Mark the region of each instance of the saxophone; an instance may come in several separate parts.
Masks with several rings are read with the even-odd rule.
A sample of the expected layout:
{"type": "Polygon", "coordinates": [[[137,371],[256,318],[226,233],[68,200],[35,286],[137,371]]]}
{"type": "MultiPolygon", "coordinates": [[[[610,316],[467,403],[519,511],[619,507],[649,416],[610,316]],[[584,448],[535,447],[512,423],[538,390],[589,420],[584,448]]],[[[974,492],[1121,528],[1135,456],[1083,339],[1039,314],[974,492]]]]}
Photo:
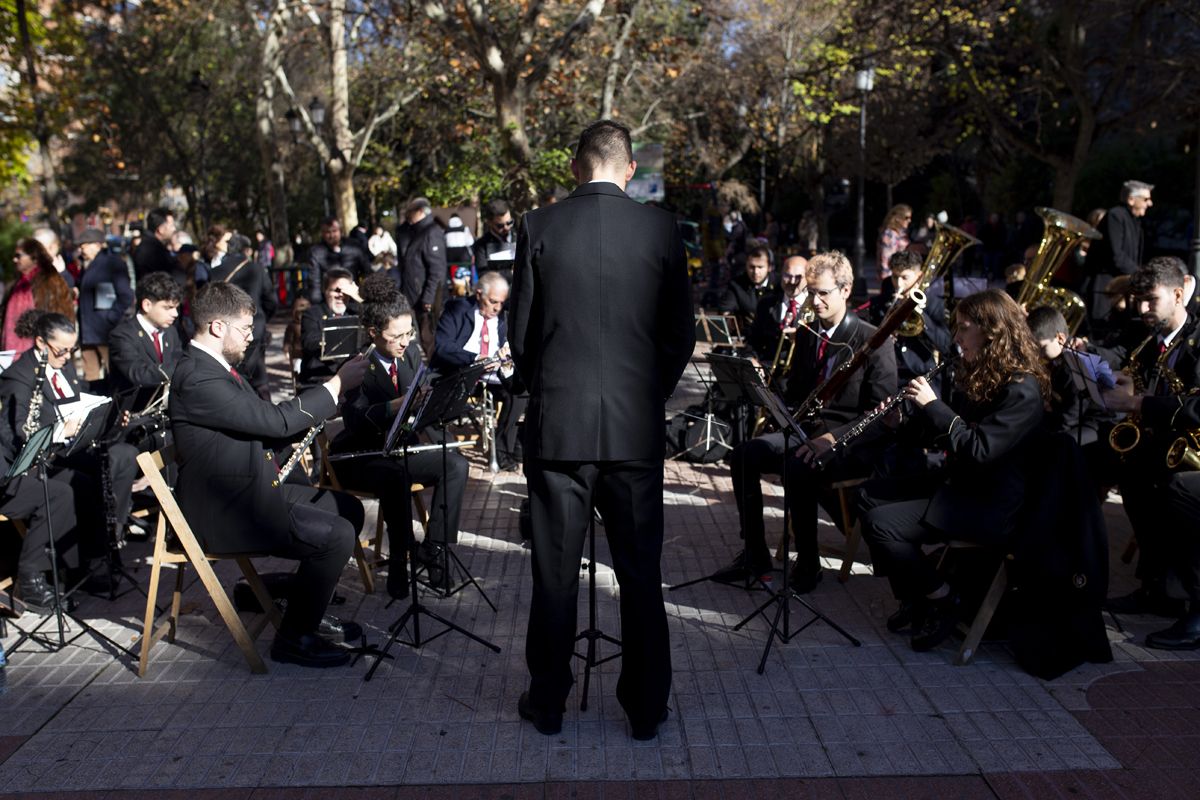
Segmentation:
{"type": "MultiPolygon", "coordinates": [[[[1139,395],[1156,392],[1160,382],[1165,382],[1169,393],[1173,395],[1182,394],[1184,389],[1181,379],[1167,364],[1174,350],[1183,340],[1184,336],[1177,336],[1169,347],[1158,355],[1151,376],[1151,383],[1147,386],[1143,385],[1135,366],[1142,350],[1153,341],[1157,340],[1157,334],[1151,334],[1131,353],[1127,364],[1121,371],[1132,378],[1134,395],[1139,395]]],[[[1141,443],[1142,431],[1139,415],[1131,413],[1123,420],[1115,425],[1109,434],[1109,444],[1112,449],[1123,456],[1135,449],[1141,443]]]]}
{"type": "Polygon", "coordinates": [[[43,398],[43,389],[42,384],[45,379],[48,356],[48,352],[34,350],[37,362],[34,372],[33,391],[30,401],[28,413],[22,427],[22,434],[27,442],[40,428],[40,415],[43,398]]]}

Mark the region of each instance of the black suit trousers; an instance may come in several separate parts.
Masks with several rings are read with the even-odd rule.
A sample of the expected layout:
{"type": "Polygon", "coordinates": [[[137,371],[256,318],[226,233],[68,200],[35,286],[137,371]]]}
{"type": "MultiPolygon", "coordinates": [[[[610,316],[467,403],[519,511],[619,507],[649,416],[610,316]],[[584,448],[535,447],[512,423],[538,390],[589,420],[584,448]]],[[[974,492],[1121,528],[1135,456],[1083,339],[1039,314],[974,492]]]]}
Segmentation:
{"type": "Polygon", "coordinates": [[[8,482],[0,499],[0,512],[12,519],[20,519],[26,521],[26,535],[21,544],[18,571],[22,576],[48,570],[51,566],[47,549],[52,526],[56,544],[56,552],[61,563],[75,565],[73,550],[76,534],[76,518],[70,484],[48,477],[45,494],[35,471],[8,482]],[[50,501],[47,509],[46,493],[50,501]]]}
{"type": "Polygon", "coordinates": [[[1166,488],[1168,524],[1163,526],[1172,550],[1170,561],[1187,597],[1192,603],[1192,612],[1200,611],[1200,472],[1186,471],[1172,474],[1166,488]]]}
{"type": "Polygon", "coordinates": [[[531,675],[530,698],[536,708],[550,712],[561,711],[573,681],[572,663],[576,630],[580,564],[594,506],[602,516],[620,592],[622,660],[616,695],[633,725],[657,723],[670,695],[671,669],[667,619],[663,603],[660,560],[663,540],[663,461],[567,462],[532,459],[524,466],[529,488],[532,529],[533,590],[525,655],[531,675]]]}

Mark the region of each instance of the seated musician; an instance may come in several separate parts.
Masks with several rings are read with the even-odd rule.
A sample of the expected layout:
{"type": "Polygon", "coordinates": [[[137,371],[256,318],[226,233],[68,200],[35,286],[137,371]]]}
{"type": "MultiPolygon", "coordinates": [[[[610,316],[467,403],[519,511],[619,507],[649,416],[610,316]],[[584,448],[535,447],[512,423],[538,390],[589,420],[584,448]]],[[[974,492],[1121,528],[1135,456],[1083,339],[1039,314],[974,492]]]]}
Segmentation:
{"type": "Polygon", "coordinates": [[[180,337],[175,325],[183,295],[181,286],[167,273],[157,272],[146,275],[137,285],[135,304],[137,311],[135,316],[121,321],[110,333],[109,344],[114,388],[119,391],[139,387],[154,387],[169,379],[183,354],[180,337]]]}
{"type": "Polygon", "coordinates": [[[1163,549],[1162,560],[1170,566],[1172,577],[1178,581],[1188,604],[1186,608],[1179,604],[1175,610],[1179,618],[1169,627],[1146,635],[1146,647],[1173,650],[1200,650],[1200,470],[1200,451],[1196,448],[1200,435],[1200,394],[1164,396],[1135,394],[1132,379],[1119,375],[1117,388],[1105,394],[1106,404],[1115,411],[1129,412],[1138,415],[1145,429],[1184,439],[1186,457],[1180,463],[1183,469],[1165,476],[1157,502],[1158,523],[1164,535],[1153,541],[1163,549]]]}
{"type": "Polygon", "coordinates": [[[883,419],[890,427],[905,423],[902,432],[948,453],[944,472],[873,480],[861,487],[860,500],[862,535],[870,548],[876,575],[886,575],[901,606],[886,623],[893,633],[911,627],[912,647],[919,651],[930,650],[950,635],[958,621],[959,595],[937,572],[921,550],[924,544],[956,539],[1000,546],[1010,539],[1025,490],[1024,461],[1026,446],[1041,420],[1049,379],[1019,306],[1003,291],[989,290],[965,297],[954,310],[954,339],[962,354],[951,398],[943,402],[923,377],[913,379],[902,390],[910,411],[906,417],[894,411],[883,419]]]}
{"type": "MultiPolygon", "coordinates": [[[[810,438],[802,445],[792,440],[791,445],[798,448],[787,456],[787,492],[797,557],[789,588],[801,593],[811,591],[822,577],[817,545],[817,505],[831,500],[824,488],[830,482],[869,474],[874,451],[868,436],[838,455],[823,472],[817,473],[812,461],[827,454],[836,438],[856,419],[896,391],[895,351],[888,341],[868,355],[863,369],[854,373],[845,384],[813,417],[801,423],[810,438]]],[[[876,328],[858,318],[847,307],[854,275],[847,257],[836,251],[815,255],[806,266],[806,281],[816,318],[813,327],[800,327],[785,396],[790,405],[804,400],[875,333],[876,328]]],[[[733,485],[738,506],[745,548],[728,568],[719,574],[721,579],[748,577],[769,580],[771,563],[764,530],[761,482],[763,474],[780,474],[784,464],[784,435],[776,432],[739,444],[731,454],[733,485]]]]}
{"type": "MultiPolygon", "coordinates": [[[[903,383],[927,373],[938,363],[954,354],[952,338],[946,324],[945,309],[941,298],[927,293],[925,306],[921,313],[924,325],[922,332],[915,336],[904,336],[897,333],[895,344],[898,380],[903,383]]],[[[922,275],[923,259],[918,253],[907,250],[894,254],[889,262],[894,293],[886,298],[881,294],[871,299],[868,320],[878,326],[897,299],[905,297],[917,284],[922,275]]]]}
{"type": "MultiPolygon", "coordinates": [[[[443,373],[449,373],[475,362],[508,356],[507,323],[502,310],[509,293],[509,283],[500,271],[488,271],[480,276],[473,298],[456,298],[447,303],[438,322],[431,368],[443,373]]],[[[504,470],[514,469],[520,461],[520,447],[517,434],[517,424],[526,406],[527,397],[519,383],[511,366],[497,362],[482,379],[483,386],[502,406],[496,433],[496,441],[499,467],[504,470]]]]}
{"type": "Polygon", "coordinates": [[[330,380],[278,405],[262,398],[235,369],[252,341],[255,305],[247,293],[231,283],[215,280],[199,290],[191,309],[196,331],[173,377],[169,411],[179,470],[177,493],[180,507],[207,554],[263,554],[300,561],[283,620],[270,649],[272,660],[312,667],[333,667],[348,663],[351,654],[318,636],[325,611],[365,519],[361,503],[351,496],[289,481],[277,486],[278,466],[271,448],[297,440],[336,411],[339,395],[358,386],[367,368],[366,359],[351,359],[330,380]]]}
{"type": "Polygon", "coordinates": [[[808,261],[801,256],[790,256],[783,262],[779,288],[764,297],[759,303],[755,312],[753,325],[749,333],[749,342],[760,363],[771,364],[778,350],[781,365],[787,354],[788,342],[797,329],[797,321],[802,318],[807,301],[805,271],[808,261]],[[786,340],[780,349],[781,336],[786,340]]]}
{"type": "MultiPolygon", "coordinates": [[[[1097,404],[1090,396],[1086,388],[1079,388],[1063,355],[1069,339],[1069,328],[1063,316],[1056,308],[1044,306],[1029,310],[1027,322],[1050,375],[1050,393],[1047,399],[1046,427],[1049,431],[1067,433],[1084,448],[1098,443],[1101,438],[1106,439],[1115,417],[1111,412],[1097,404]]],[[[1102,446],[1108,447],[1106,440],[1102,446]]]]}
{"type": "MultiPolygon", "coordinates": [[[[1128,420],[1141,430],[1140,441],[1122,457],[1118,470],[1121,499],[1139,545],[1137,573],[1142,585],[1131,594],[1110,600],[1106,608],[1117,613],[1146,614],[1177,617],[1183,612],[1183,604],[1168,587],[1178,588],[1170,573],[1169,541],[1177,532],[1163,525],[1161,509],[1172,474],[1165,464],[1165,455],[1178,432],[1135,419],[1128,420]]],[[[1183,395],[1200,387],[1200,351],[1197,347],[1198,319],[1187,312],[1185,284],[1181,273],[1171,264],[1156,258],[1133,274],[1131,284],[1136,308],[1152,333],[1132,352],[1127,369],[1137,381],[1142,394],[1178,403],[1171,395],[1183,395]]],[[[1118,424],[1127,432],[1132,430],[1129,425],[1118,424]]],[[[1115,432],[1118,439],[1125,439],[1123,432],[1115,432]]]]}
{"type": "Polygon", "coordinates": [[[336,373],[341,360],[322,360],[323,322],[341,317],[358,315],[360,299],[352,274],[339,266],[328,270],[322,276],[322,302],[307,309],[301,319],[301,338],[302,360],[298,378],[301,385],[308,386],[322,382],[336,373]]]}
{"type": "Polygon", "coordinates": [[[751,329],[759,303],[772,291],[770,252],[766,244],[756,243],[747,250],[745,260],[745,271],[731,280],[725,288],[718,302],[718,310],[723,313],[735,315],[742,335],[747,336],[751,329]]]}
{"type": "MultiPolygon", "coordinates": [[[[336,461],[336,471],[343,486],[378,495],[388,534],[390,557],[387,591],[394,598],[408,597],[407,557],[413,538],[411,485],[416,482],[435,488],[426,538],[415,554],[419,563],[427,569],[430,584],[439,585],[443,576],[441,544],[457,542],[458,522],[468,469],[466,459],[454,449],[446,453],[446,478],[443,482],[443,458],[440,449],[408,454],[407,458],[371,456],[336,461]]],[[[330,446],[334,453],[380,450],[410,383],[421,362],[420,350],[414,339],[414,314],[389,277],[379,272],[363,282],[362,322],[368,337],[375,346],[362,386],[347,396],[343,412],[345,429],[330,446]]]]}
{"type": "MultiPolygon", "coordinates": [[[[40,428],[64,421],[63,435],[70,442],[79,431],[88,414],[69,405],[81,399],[81,385],[73,362],[78,340],[75,324],[64,315],[31,309],[18,320],[18,332],[33,339],[34,345],[0,375],[0,406],[3,410],[3,422],[16,450],[24,446],[28,435],[40,428]]],[[[51,463],[50,476],[69,484],[73,491],[75,517],[86,526],[79,537],[81,564],[99,560],[105,555],[110,536],[121,539],[131,506],[131,490],[136,474],[136,447],[116,442],[105,449],[83,447],[70,454],[57,456],[51,463]],[[108,470],[110,492],[106,494],[103,487],[102,467],[108,470]],[[114,516],[113,530],[106,530],[110,514],[114,516]]],[[[107,590],[104,576],[94,573],[86,588],[90,591],[107,590]]]]}

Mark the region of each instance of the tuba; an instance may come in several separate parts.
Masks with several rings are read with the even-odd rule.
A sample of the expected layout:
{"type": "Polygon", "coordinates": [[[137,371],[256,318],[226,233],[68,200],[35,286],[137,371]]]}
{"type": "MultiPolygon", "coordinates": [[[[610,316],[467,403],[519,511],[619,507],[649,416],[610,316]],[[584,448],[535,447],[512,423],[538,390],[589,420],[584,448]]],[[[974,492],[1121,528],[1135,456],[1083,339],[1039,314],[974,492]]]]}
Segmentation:
{"type": "MultiPolygon", "coordinates": [[[[978,239],[962,230],[953,226],[936,223],[936,234],[924,261],[921,274],[917,282],[909,291],[909,295],[915,297],[912,292],[918,292],[922,298],[934,281],[944,276],[952,263],[968,248],[980,244],[978,239]]],[[[919,307],[916,312],[903,322],[896,332],[898,336],[912,337],[922,335],[925,325],[922,311],[919,307]]]]}
{"type": "Polygon", "coordinates": [[[1027,271],[1017,302],[1026,309],[1047,306],[1057,309],[1063,316],[1073,336],[1087,315],[1087,307],[1078,294],[1060,287],[1053,287],[1049,284],[1053,275],[1084,239],[1095,240],[1101,238],[1101,234],[1084,221],[1063,212],[1039,206],[1035,211],[1044,220],[1044,234],[1037,251],[1027,271]]]}

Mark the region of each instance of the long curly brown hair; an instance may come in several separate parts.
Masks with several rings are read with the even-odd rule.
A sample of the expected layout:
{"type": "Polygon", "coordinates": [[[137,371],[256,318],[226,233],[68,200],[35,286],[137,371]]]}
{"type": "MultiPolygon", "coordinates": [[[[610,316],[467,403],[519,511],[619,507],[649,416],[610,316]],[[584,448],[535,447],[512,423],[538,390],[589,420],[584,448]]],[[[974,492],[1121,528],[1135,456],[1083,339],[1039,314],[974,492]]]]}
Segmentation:
{"type": "Polygon", "coordinates": [[[1041,355],[1021,309],[1010,296],[1000,290],[987,290],[970,295],[959,302],[954,312],[955,326],[959,319],[968,319],[977,326],[984,335],[985,343],[982,353],[970,363],[963,363],[958,372],[957,384],[972,402],[981,403],[990,401],[1002,387],[1023,374],[1031,375],[1038,383],[1043,399],[1050,396],[1049,374],[1041,359],[1041,355]]]}

